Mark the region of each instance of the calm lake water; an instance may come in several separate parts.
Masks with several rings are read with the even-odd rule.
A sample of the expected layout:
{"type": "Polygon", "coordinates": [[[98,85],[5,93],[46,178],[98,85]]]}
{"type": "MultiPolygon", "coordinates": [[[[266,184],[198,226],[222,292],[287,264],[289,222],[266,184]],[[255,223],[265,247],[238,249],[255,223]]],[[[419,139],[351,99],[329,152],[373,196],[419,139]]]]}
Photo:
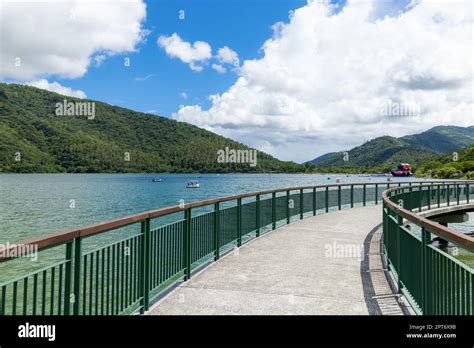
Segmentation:
{"type": "MultiPolygon", "coordinates": [[[[2,174],[0,178],[0,243],[17,241],[56,231],[90,224],[162,207],[178,204],[181,199],[189,202],[233,194],[293,186],[332,183],[339,177],[342,183],[359,182],[377,182],[386,181],[385,177],[360,177],[356,175],[257,174],[77,174],[2,174]],[[186,183],[190,180],[198,180],[201,185],[201,189],[186,189],[186,183]],[[153,183],[152,178],[161,178],[163,182],[153,183]]],[[[463,230],[474,230],[474,215],[468,224],[452,224],[451,227],[463,230]]],[[[420,180],[415,178],[392,178],[392,182],[420,180]]]]}
{"type": "MultiPolygon", "coordinates": [[[[180,199],[189,202],[240,193],[293,186],[332,183],[339,177],[343,183],[372,181],[376,182],[387,181],[384,177],[366,177],[339,175],[267,174],[113,174],[0,174],[0,243],[17,241],[69,228],[82,226],[149,210],[179,204],[180,199]],[[190,180],[198,180],[201,185],[201,189],[186,189],[186,183],[190,180]],[[163,182],[153,183],[152,178],[161,178],[163,182]]],[[[393,182],[418,180],[414,178],[392,179],[393,182]]]]}

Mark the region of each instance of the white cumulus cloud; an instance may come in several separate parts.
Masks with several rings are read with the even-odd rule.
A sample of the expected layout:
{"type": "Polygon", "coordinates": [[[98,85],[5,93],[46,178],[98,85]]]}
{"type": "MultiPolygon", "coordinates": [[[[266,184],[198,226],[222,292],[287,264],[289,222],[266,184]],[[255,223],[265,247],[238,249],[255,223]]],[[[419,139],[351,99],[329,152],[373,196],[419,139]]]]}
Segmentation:
{"type": "Polygon", "coordinates": [[[3,0],[0,9],[0,19],[2,29],[0,33],[0,77],[23,81],[27,81],[53,75],[65,78],[77,78],[83,76],[91,64],[100,65],[107,56],[136,50],[136,45],[141,42],[147,33],[141,26],[146,17],[146,4],[141,0],[104,0],[88,1],[74,0],[52,1],[19,1],[3,0]]]}
{"type": "Polygon", "coordinates": [[[277,23],[274,27],[274,35],[262,45],[263,59],[246,60],[242,65],[237,81],[225,92],[213,98],[211,107],[205,111],[198,105],[181,106],[173,115],[175,119],[192,123],[259,148],[281,158],[302,161],[311,159],[325,152],[343,150],[375,137],[385,135],[399,136],[425,130],[433,126],[450,124],[464,126],[474,124],[473,111],[473,28],[472,1],[460,0],[450,2],[417,0],[401,13],[381,15],[380,1],[359,1],[349,0],[342,10],[338,11],[326,1],[309,1],[307,5],[295,11],[289,24],[277,23]],[[419,112],[408,117],[388,116],[382,111],[394,103],[401,105],[419,105],[419,112]]]}
{"type": "Polygon", "coordinates": [[[214,62],[211,66],[213,69],[219,73],[224,73],[228,70],[225,67],[219,64],[216,64],[214,62]]]}
{"type": "Polygon", "coordinates": [[[217,58],[221,63],[230,64],[235,64],[235,62],[238,62],[238,54],[233,50],[226,46],[223,47],[218,49],[217,54],[217,58]]]}
{"type": "Polygon", "coordinates": [[[157,44],[165,50],[165,51],[170,57],[179,59],[183,62],[188,64],[191,69],[198,72],[203,70],[202,64],[212,57],[211,47],[207,42],[201,41],[197,41],[191,44],[190,42],[183,41],[178,34],[174,33],[170,36],[161,35],[158,39],[157,44]]]}
{"type": "Polygon", "coordinates": [[[27,82],[24,84],[31,86],[42,89],[57,93],[68,96],[79,98],[86,98],[86,93],[81,90],[75,90],[68,87],[64,86],[57,82],[49,82],[45,79],[40,79],[33,81],[27,82]]]}

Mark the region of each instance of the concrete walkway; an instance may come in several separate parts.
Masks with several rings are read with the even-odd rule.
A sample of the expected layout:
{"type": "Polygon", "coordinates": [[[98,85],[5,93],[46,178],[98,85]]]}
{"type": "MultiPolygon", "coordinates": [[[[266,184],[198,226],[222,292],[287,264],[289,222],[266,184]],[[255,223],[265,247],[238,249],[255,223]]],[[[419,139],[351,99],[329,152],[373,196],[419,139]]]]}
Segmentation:
{"type": "Polygon", "coordinates": [[[326,314],[330,315],[403,314],[403,308],[399,306],[398,295],[394,295],[386,279],[386,273],[382,268],[380,253],[380,227],[382,216],[380,205],[328,213],[305,219],[280,228],[248,243],[192,277],[189,281],[183,283],[154,305],[147,313],[152,315],[215,314],[234,314],[253,315],[276,314],[326,314]]]}

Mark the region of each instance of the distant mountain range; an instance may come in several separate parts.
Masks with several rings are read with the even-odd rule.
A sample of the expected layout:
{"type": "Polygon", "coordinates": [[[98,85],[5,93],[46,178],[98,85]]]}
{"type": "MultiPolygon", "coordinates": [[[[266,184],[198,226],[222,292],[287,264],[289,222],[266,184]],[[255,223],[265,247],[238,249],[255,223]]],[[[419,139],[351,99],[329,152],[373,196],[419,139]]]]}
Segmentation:
{"type": "Polygon", "coordinates": [[[292,162],[284,162],[258,150],[256,167],[245,163],[235,163],[230,156],[225,163],[218,162],[218,151],[227,148],[231,150],[252,150],[240,143],[189,124],[154,115],[138,112],[96,101],[69,97],[24,85],[0,83],[0,172],[288,172],[301,171],[302,166],[292,162]],[[69,115],[69,103],[73,105],[88,105],[91,109],[73,110],[76,115],[69,115]],[[94,110],[94,116],[89,114],[78,116],[77,113],[94,110]]]}
{"type": "MultiPolygon", "coordinates": [[[[292,162],[281,161],[258,150],[257,165],[253,167],[247,163],[219,162],[218,151],[226,149],[243,150],[253,150],[245,145],[189,124],[154,115],[138,112],[92,100],[74,98],[24,85],[0,83],[0,172],[205,172],[313,172],[314,168],[292,162]],[[93,103],[95,116],[68,116],[68,106],[65,102],[93,103]],[[57,115],[58,103],[65,105],[61,109],[62,115],[57,115]]],[[[387,136],[376,138],[350,150],[346,162],[343,152],[325,154],[309,162],[317,166],[320,173],[329,167],[344,167],[363,168],[407,162],[415,165],[433,158],[433,155],[455,151],[474,143],[474,127],[437,126],[423,133],[396,138],[387,136]]]]}
{"type": "Polygon", "coordinates": [[[394,165],[401,162],[406,162],[415,165],[430,159],[435,155],[454,151],[468,146],[474,143],[474,126],[465,127],[449,126],[437,126],[419,134],[405,136],[398,138],[387,136],[378,137],[352,149],[347,152],[347,157],[344,151],[328,153],[318,157],[309,162],[321,167],[371,167],[381,165],[394,165]]]}

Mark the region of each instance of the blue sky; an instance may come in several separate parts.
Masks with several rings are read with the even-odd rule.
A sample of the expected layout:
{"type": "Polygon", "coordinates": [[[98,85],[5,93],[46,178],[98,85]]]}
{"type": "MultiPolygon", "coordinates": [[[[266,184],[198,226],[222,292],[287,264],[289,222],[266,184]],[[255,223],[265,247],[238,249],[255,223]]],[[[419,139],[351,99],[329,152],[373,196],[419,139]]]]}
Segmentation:
{"type": "MultiPolygon", "coordinates": [[[[208,64],[202,72],[194,72],[178,59],[170,58],[163,49],[157,46],[157,37],[177,33],[186,42],[204,41],[211,44],[213,56],[218,48],[226,46],[237,52],[240,62],[250,59],[260,59],[263,53],[261,49],[264,42],[273,36],[272,26],[278,22],[289,23],[289,13],[307,4],[307,0],[200,0],[196,1],[182,0],[146,0],[146,21],[142,27],[149,31],[144,41],[136,46],[137,52],[122,53],[109,57],[100,65],[90,64],[86,74],[79,79],[66,79],[59,76],[55,79],[62,85],[85,92],[88,98],[102,101],[138,111],[148,112],[167,117],[178,110],[180,106],[188,104],[199,105],[205,110],[212,105],[209,99],[210,94],[220,94],[227,90],[237,79],[235,71],[228,70],[226,74],[219,74],[208,64]],[[124,60],[130,57],[130,66],[124,67],[124,60]],[[179,13],[184,10],[185,18],[180,20],[179,13]],[[183,91],[188,98],[183,98],[183,91]]],[[[385,0],[384,13],[391,13],[404,7],[409,0],[385,0]]],[[[342,9],[347,0],[332,0],[342,9]]]]}
{"type": "Polygon", "coordinates": [[[23,83],[67,95],[90,98],[142,112],[148,112],[193,124],[259,149],[282,159],[302,162],[328,152],[347,150],[373,138],[385,135],[400,136],[422,132],[436,125],[454,125],[465,126],[474,124],[472,79],[473,43],[472,31],[474,24],[471,0],[455,0],[448,2],[420,0],[334,0],[330,3],[320,0],[116,0],[89,1],[69,0],[41,0],[34,2],[3,0],[0,10],[0,81],[23,83]],[[418,110],[409,119],[386,113],[387,105],[395,105],[400,109],[418,110]],[[238,56],[239,68],[234,70],[232,62],[238,56]],[[123,66],[126,58],[130,58],[130,67],[123,66]],[[183,9],[185,18],[178,18],[183,9]],[[295,11],[290,20],[289,11],[295,11]]]}
{"type": "Polygon", "coordinates": [[[236,81],[237,76],[233,70],[221,75],[208,66],[201,72],[194,72],[185,64],[179,60],[170,58],[163,49],[157,46],[157,38],[161,35],[168,36],[176,32],[185,42],[206,41],[212,46],[214,55],[219,47],[228,46],[238,53],[241,62],[248,59],[260,58],[262,54],[260,48],[264,42],[272,36],[272,25],[280,21],[288,22],[289,11],[305,5],[306,0],[228,0],[224,1],[210,0],[191,1],[187,0],[147,1],[147,19],[144,27],[150,31],[144,43],[138,45],[139,52],[128,54],[121,54],[108,58],[99,67],[91,66],[86,74],[81,79],[57,79],[61,84],[86,92],[87,97],[143,112],[154,110],[157,115],[169,116],[183,104],[199,104],[206,108],[210,107],[209,95],[223,92],[236,81]],[[124,67],[124,57],[130,57],[130,67],[124,67]],[[178,15],[180,10],[185,10],[185,19],[181,20],[178,15]],[[181,95],[182,91],[188,95],[187,101],[181,95]],[[149,77],[141,82],[135,79],[149,77]]]}

